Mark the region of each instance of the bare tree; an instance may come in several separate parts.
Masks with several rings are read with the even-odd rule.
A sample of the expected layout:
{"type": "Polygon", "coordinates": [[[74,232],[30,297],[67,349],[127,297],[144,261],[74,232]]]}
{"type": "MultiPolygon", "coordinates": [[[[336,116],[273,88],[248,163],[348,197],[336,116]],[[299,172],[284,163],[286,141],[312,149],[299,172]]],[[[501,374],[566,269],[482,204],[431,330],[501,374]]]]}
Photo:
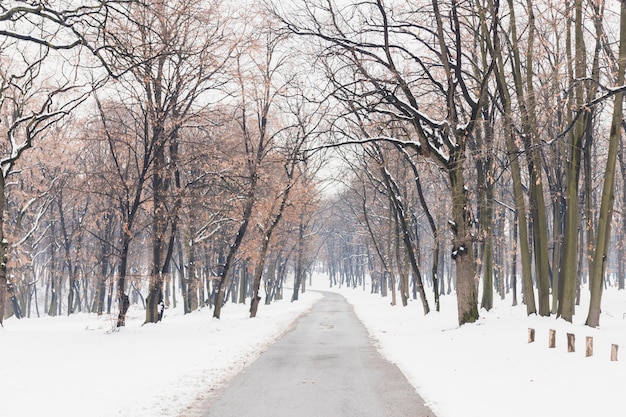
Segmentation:
{"type": "MultiPolygon", "coordinates": [[[[463,37],[471,28],[465,24],[470,15],[456,3],[442,6],[438,0],[433,0],[429,7],[421,7],[418,12],[395,3],[393,10],[381,1],[340,6],[331,1],[317,1],[300,7],[299,18],[289,18],[286,12],[277,11],[283,18],[285,23],[294,33],[316,39],[323,45],[322,57],[333,72],[327,74],[335,89],[351,95],[351,102],[358,104],[358,111],[364,115],[375,112],[411,126],[413,139],[406,141],[391,138],[398,144],[416,149],[424,156],[439,164],[447,172],[452,202],[452,218],[450,222],[453,232],[452,255],[456,262],[458,311],[459,324],[473,322],[478,318],[477,297],[475,284],[476,274],[473,252],[473,218],[468,199],[465,176],[467,142],[474,133],[480,110],[487,98],[488,84],[493,68],[493,60],[478,79],[464,71],[465,60],[463,37]],[[424,20],[434,21],[434,26],[424,24],[424,20]]],[[[498,24],[497,10],[485,22],[490,34],[498,24]]],[[[390,138],[374,138],[369,140],[387,140],[390,138]]]]}
{"type": "Polygon", "coordinates": [[[140,108],[144,113],[152,150],[150,183],[152,194],[152,243],[152,262],[149,293],[147,299],[146,322],[156,322],[162,319],[164,305],[163,296],[163,285],[165,277],[169,270],[178,229],[181,185],[179,166],[179,141],[181,129],[207,105],[216,100],[210,96],[225,84],[224,68],[237,44],[237,38],[228,22],[229,17],[220,1],[199,4],[188,0],[177,0],[143,4],[128,4],[128,11],[115,24],[115,29],[107,31],[105,38],[108,47],[105,53],[113,68],[128,69],[127,77],[129,85],[142,93],[140,108]]]}
{"type": "MultiPolygon", "coordinates": [[[[615,180],[617,156],[621,134],[621,127],[623,123],[623,109],[624,93],[621,91],[616,94],[614,99],[613,116],[610,131],[608,157],[603,186],[598,228],[595,249],[593,268],[591,279],[591,301],[586,324],[593,327],[599,326],[602,293],[604,285],[605,275],[611,235],[611,228],[615,195],[615,180]]],[[[617,87],[624,85],[626,68],[626,2],[621,1],[618,67],[616,82],[617,87]]]]}
{"type": "Polygon", "coordinates": [[[5,115],[7,110],[13,115],[6,120],[2,134],[6,139],[0,164],[2,168],[0,183],[0,257],[0,325],[4,312],[4,304],[7,287],[6,260],[8,242],[4,233],[4,210],[6,206],[5,184],[17,161],[49,127],[64,117],[85,99],[86,92],[74,78],[57,78],[57,83],[45,85],[40,82],[45,72],[44,63],[54,62],[59,65],[74,57],[52,52],[77,51],[85,47],[97,61],[100,56],[98,40],[106,23],[108,12],[118,5],[118,1],[105,2],[95,1],[75,7],[57,8],[46,3],[17,0],[0,6],[0,50],[17,52],[13,57],[22,61],[4,62],[0,63],[0,109],[5,115]]]}

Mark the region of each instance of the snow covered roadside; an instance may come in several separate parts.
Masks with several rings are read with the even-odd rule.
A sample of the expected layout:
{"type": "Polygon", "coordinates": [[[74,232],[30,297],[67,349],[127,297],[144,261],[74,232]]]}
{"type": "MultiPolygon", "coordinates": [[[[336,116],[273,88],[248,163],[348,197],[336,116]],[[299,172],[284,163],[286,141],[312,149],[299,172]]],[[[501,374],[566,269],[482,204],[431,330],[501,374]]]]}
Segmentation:
{"type": "Polygon", "coordinates": [[[142,326],[145,311],[130,309],[126,327],[117,333],[112,331],[115,325],[114,317],[80,314],[67,317],[45,317],[40,319],[6,320],[4,328],[0,328],[0,383],[1,389],[0,416],[36,416],[51,415],[105,417],[118,416],[133,417],[178,416],[209,392],[240,371],[283,334],[303,312],[307,312],[322,295],[311,292],[301,295],[299,302],[282,301],[260,306],[257,319],[248,319],[248,305],[228,304],[222,311],[222,320],[212,319],[212,310],[207,309],[184,316],[180,311],[167,310],[165,319],[159,324],[142,326]]]}
{"type": "MultiPolygon", "coordinates": [[[[455,296],[442,297],[442,311],[424,316],[420,301],[411,301],[407,307],[390,307],[390,299],[371,295],[368,289],[338,289],[350,302],[385,357],[397,364],[438,417],[498,417],[557,416],[580,417],[596,416],[609,417],[623,416],[626,412],[622,392],[626,375],[626,292],[610,288],[605,292],[600,330],[584,326],[588,300],[583,300],[573,324],[553,318],[526,317],[525,306],[511,307],[511,300],[498,301],[491,312],[481,311],[481,319],[474,324],[457,327],[455,296]],[[594,336],[594,356],[585,358],[585,336],[594,336]],[[576,353],[567,353],[566,335],[569,331],[576,336],[576,353]],[[619,362],[610,362],[610,349],[612,343],[620,345],[619,362]],[[556,329],[556,349],[548,349],[548,329],[556,329]],[[536,330],[536,341],[532,344],[527,343],[529,326],[536,330]]],[[[316,277],[315,287],[327,290],[326,277],[316,277]]]]}
{"type": "MultiPolygon", "coordinates": [[[[391,297],[381,298],[361,289],[328,289],[326,276],[317,276],[311,289],[339,291],[348,299],[385,356],[397,364],[439,417],[520,417],[525,416],[612,417],[623,416],[625,407],[621,392],[626,376],[626,293],[610,288],[605,292],[600,330],[585,327],[587,299],[579,309],[573,325],[553,318],[526,317],[524,306],[510,307],[510,300],[498,301],[491,312],[482,311],[478,323],[457,327],[455,296],[442,297],[442,312],[424,316],[420,301],[411,301],[407,307],[389,305],[391,297]],[[594,336],[594,357],[585,358],[585,336],[594,336]],[[576,353],[567,353],[566,337],[567,332],[576,334],[576,353]],[[620,345],[619,362],[610,362],[610,346],[614,343],[620,345]],[[557,347],[548,349],[548,329],[557,330],[557,347]],[[536,343],[527,344],[529,326],[536,329],[536,343]]],[[[132,310],[125,329],[113,333],[114,317],[82,314],[66,317],[17,320],[10,318],[0,330],[0,389],[0,416],[36,416],[51,415],[109,417],[182,416],[214,389],[248,365],[321,297],[319,293],[307,290],[295,304],[287,300],[261,307],[257,319],[248,319],[248,306],[229,304],[224,308],[222,320],[212,320],[212,311],[207,309],[185,316],[178,311],[167,310],[163,323],[143,326],[143,311],[132,310]]]]}

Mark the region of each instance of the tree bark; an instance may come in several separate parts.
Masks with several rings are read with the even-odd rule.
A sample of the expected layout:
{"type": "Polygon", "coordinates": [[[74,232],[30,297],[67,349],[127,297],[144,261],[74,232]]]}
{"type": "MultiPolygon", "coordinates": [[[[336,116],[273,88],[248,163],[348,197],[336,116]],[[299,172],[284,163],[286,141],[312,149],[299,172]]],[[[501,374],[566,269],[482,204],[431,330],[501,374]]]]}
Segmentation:
{"type": "MultiPolygon", "coordinates": [[[[519,249],[522,273],[522,287],[528,316],[537,313],[532,278],[532,269],[531,252],[529,244],[528,226],[521,171],[519,160],[520,152],[516,144],[515,130],[514,130],[511,98],[505,77],[504,68],[504,61],[499,42],[495,42],[497,61],[496,79],[501,99],[504,107],[505,127],[506,131],[505,136],[506,145],[509,156],[517,221],[516,226],[519,236],[519,249]]],[[[512,38],[516,40],[516,27],[514,21],[514,14],[511,18],[511,28],[512,38]]],[[[493,11],[493,2],[491,6],[493,11]]]]}
{"type": "MultiPolygon", "coordinates": [[[[559,304],[558,316],[567,321],[572,321],[575,308],[576,289],[578,278],[578,240],[580,215],[579,214],[579,184],[581,157],[581,152],[586,125],[586,116],[582,116],[576,120],[573,132],[569,135],[569,157],[567,171],[566,197],[567,205],[565,223],[562,268],[559,280],[562,290],[558,292],[562,300],[559,304]]],[[[585,50],[582,19],[583,19],[582,0],[576,0],[574,5],[575,11],[575,49],[574,66],[576,79],[582,80],[586,74],[585,65],[585,50]]],[[[579,82],[574,88],[576,108],[581,109],[584,103],[583,85],[579,82]]]]}
{"type": "MultiPolygon", "coordinates": [[[[516,93],[521,111],[522,121],[523,141],[527,155],[527,163],[529,175],[530,206],[533,228],[533,246],[535,257],[535,268],[537,281],[539,314],[545,316],[550,315],[550,304],[549,300],[550,286],[549,275],[550,275],[547,232],[548,228],[541,170],[541,159],[537,126],[536,103],[533,80],[534,74],[533,69],[535,20],[532,0],[527,0],[528,26],[528,44],[526,52],[526,73],[522,73],[522,65],[517,36],[517,28],[515,16],[515,6],[512,0],[508,0],[511,17],[511,33],[514,68],[513,75],[516,93]]],[[[522,213],[518,213],[521,217],[522,213]]]]}
{"type": "Polygon", "coordinates": [[[154,165],[154,171],[152,179],[153,201],[152,224],[152,262],[148,296],[146,298],[146,314],[145,323],[155,323],[161,320],[164,310],[163,291],[164,273],[165,235],[168,222],[165,195],[167,184],[165,153],[165,133],[163,128],[157,125],[152,127],[154,128],[152,142],[156,145],[156,149],[154,165]]]}
{"type": "Polygon", "coordinates": [[[3,322],[5,311],[5,303],[7,296],[7,256],[8,242],[4,234],[4,211],[6,206],[5,183],[4,173],[0,172],[0,326],[3,326],[3,322]]]}
{"type": "MultiPolygon", "coordinates": [[[[616,163],[621,134],[624,94],[620,92],[615,95],[613,115],[609,138],[609,144],[599,217],[593,273],[591,277],[591,295],[589,311],[586,324],[592,327],[598,327],[600,318],[602,293],[604,285],[604,277],[608,253],[610,248],[611,226],[614,202],[616,163]]],[[[623,85],[625,80],[626,62],[626,2],[622,1],[620,13],[620,36],[617,86],[623,85]]]]}
{"type": "Polygon", "coordinates": [[[292,294],[291,301],[297,301],[299,297],[300,287],[301,287],[305,272],[304,269],[304,237],[305,227],[304,223],[303,214],[301,213],[299,217],[298,236],[297,243],[296,264],[294,270],[294,286],[292,294]]]}
{"type": "Polygon", "coordinates": [[[117,281],[117,297],[119,309],[117,323],[117,327],[125,326],[125,322],[126,314],[130,305],[129,298],[125,291],[126,287],[126,277],[128,266],[128,260],[131,237],[125,230],[122,230],[122,246],[120,256],[120,262],[119,273],[117,281]]]}
{"type": "Polygon", "coordinates": [[[453,233],[452,246],[452,257],[456,265],[456,271],[457,313],[459,325],[475,322],[479,318],[478,307],[474,254],[474,240],[471,229],[472,225],[471,212],[468,207],[465,182],[462,166],[466,160],[464,143],[451,157],[451,168],[448,172],[452,196],[452,229],[453,233]]]}

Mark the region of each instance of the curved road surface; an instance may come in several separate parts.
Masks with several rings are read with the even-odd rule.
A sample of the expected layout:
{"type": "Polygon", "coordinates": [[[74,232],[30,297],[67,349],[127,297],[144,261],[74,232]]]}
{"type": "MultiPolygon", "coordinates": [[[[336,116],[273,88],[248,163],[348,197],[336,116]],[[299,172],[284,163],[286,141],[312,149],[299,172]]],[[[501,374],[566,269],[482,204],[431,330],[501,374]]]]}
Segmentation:
{"type": "Polygon", "coordinates": [[[255,361],[204,404],[206,408],[197,414],[206,417],[423,417],[435,417],[434,413],[425,406],[423,400],[396,366],[383,359],[371,342],[363,325],[356,317],[351,307],[341,295],[324,292],[324,297],[315,305],[311,312],[299,319],[295,328],[274,344],[255,361]]]}

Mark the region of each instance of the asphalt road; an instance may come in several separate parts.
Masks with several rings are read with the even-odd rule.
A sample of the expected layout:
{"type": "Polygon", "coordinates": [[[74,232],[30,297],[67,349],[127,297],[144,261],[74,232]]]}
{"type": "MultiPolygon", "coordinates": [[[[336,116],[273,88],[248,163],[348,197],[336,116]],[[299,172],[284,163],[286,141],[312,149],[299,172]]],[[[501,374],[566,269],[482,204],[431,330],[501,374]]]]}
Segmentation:
{"type": "Polygon", "coordinates": [[[324,298],[317,303],[310,313],[300,319],[295,328],[274,344],[254,362],[204,404],[198,415],[205,417],[421,417],[435,417],[434,413],[425,406],[424,402],[397,367],[384,359],[372,344],[364,327],[356,317],[351,307],[340,294],[324,293],[324,298]]]}

